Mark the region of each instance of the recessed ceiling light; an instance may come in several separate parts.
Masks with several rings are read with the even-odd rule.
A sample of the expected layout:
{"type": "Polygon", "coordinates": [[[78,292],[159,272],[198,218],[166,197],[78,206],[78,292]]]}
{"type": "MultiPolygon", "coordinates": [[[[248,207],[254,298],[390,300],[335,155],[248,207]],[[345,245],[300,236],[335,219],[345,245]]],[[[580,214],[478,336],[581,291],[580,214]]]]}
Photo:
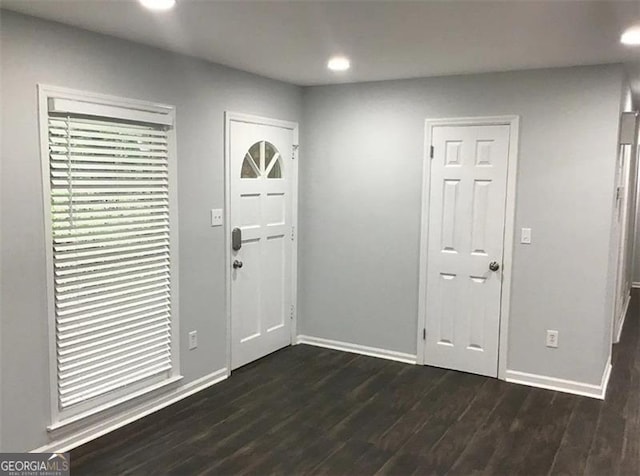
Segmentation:
{"type": "Polygon", "coordinates": [[[331,71],[347,71],[350,67],[350,62],[348,58],[344,57],[333,57],[328,61],[327,66],[331,71]]]}
{"type": "Polygon", "coordinates": [[[640,25],[636,25],[627,29],[621,36],[620,40],[622,44],[634,46],[640,45],[640,25]]]}
{"type": "Polygon", "coordinates": [[[140,3],[145,7],[152,10],[162,11],[163,10],[168,10],[175,6],[176,0],[139,0],[140,3]]]}

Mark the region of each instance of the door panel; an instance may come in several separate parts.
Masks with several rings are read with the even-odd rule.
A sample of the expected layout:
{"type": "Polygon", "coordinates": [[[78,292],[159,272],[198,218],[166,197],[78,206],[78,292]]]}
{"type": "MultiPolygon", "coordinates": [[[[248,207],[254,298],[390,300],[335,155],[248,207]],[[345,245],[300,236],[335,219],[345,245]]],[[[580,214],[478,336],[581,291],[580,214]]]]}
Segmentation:
{"type": "Polygon", "coordinates": [[[491,261],[502,262],[509,138],[509,126],[437,126],[432,129],[432,142],[435,157],[431,160],[430,179],[426,310],[427,333],[425,351],[425,364],[497,377],[498,350],[502,270],[490,271],[489,265],[491,261]]]}
{"type": "Polygon", "coordinates": [[[238,226],[242,233],[242,247],[238,250],[232,250],[230,267],[235,261],[243,264],[231,269],[231,340],[232,344],[231,365],[234,369],[268,354],[291,343],[290,314],[292,304],[292,224],[292,202],[295,179],[292,175],[294,168],[292,164],[293,130],[280,127],[231,120],[229,134],[231,219],[230,230],[238,226]]]}

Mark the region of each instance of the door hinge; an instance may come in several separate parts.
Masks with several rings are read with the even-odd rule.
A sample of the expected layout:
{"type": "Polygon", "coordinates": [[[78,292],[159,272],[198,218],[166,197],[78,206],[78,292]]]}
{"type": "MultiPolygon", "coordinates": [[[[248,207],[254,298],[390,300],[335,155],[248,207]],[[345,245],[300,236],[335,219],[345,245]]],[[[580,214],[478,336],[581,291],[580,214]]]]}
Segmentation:
{"type": "Polygon", "coordinates": [[[294,318],[295,311],[295,307],[296,306],[292,305],[290,307],[290,319],[293,320],[294,318]]]}
{"type": "Polygon", "coordinates": [[[434,157],[434,147],[432,144],[430,147],[430,158],[433,159],[434,157]]]}
{"type": "Polygon", "coordinates": [[[292,147],[292,159],[295,159],[295,155],[298,149],[299,145],[295,144],[292,147]]]}
{"type": "Polygon", "coordinates": [[[423,340],[427,341],[426,340],[426,328],[423,328],[423,340]]]}
{"type": "Polygon", "coordinates": [[[291,229],[291,241],[294,241],[295,237],[295,226],[292,226],[291,229]]]}

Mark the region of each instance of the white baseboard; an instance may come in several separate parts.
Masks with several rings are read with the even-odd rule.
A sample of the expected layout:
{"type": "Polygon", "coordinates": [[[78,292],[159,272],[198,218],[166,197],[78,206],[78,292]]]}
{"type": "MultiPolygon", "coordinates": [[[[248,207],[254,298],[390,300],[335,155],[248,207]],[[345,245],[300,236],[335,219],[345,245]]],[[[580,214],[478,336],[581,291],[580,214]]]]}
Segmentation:
{"type": "Polygon", "coordinates": [[[506,370],[506,381],[512,383],[525,385],[573,394],[604,400],[612,368],[610,360],[606,364],[600,385],[596,385],[580,382],[545,376],[510,370],[506,370]]]}
{"type": "Polygon", "coordinates": [[[356,344],[308,336],[300,335],[296,339],[296,344],[305,344],[342,351],[391,360],[412,364],[416,364],[416,355],[356,344]]]}
{"type": "Polygon", "coordinates": [[[640,282],[633,282],[632,284],[632,288],[640,288],[640,282]]]}
{"type": "Polygon", "coordinates": [[[625,320],[628,313],[629,308],[631,300],[631,294],[629,294],[626,299],[622,311],[622,316],[616,321],[620,323],[616,332],[616,336],[614,342],[616,343],[620,342],[622,330],[624,326],[625,320]]]}
{"type": "Polygon", "coordinates": [[[34,453],[63,453],[133,422],[205,389],[227,378],[229,374],[228,369],[224,368],[208,375],[140,404],[133,408],[82,429],[59,438],[41,447],[30,451],[34,453]]]}

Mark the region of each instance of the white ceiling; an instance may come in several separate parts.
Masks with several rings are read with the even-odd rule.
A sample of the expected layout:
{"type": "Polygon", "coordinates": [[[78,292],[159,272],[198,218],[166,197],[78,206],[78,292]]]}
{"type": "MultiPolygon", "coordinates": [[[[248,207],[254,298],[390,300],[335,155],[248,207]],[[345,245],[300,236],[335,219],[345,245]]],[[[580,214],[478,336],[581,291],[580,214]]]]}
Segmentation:
{"type": "MultiPolygon", "coordinates": [[[[456,0],[440,1],[244,1],[178,0],[175,9],[165,12],[152,12],[145,9],[135,0],[0,0],[1,7],[40,17],[198,57],[262,75],[301,85],[322,84],[559,66],[640,61],[640,46],[635,49],[622,46],[619,42],[620,31],[635,22],[640,22],[640,1],[460,1],[456,0]],[[325,67],[328,57],[338,53],[350,56],[353,67],[348,73],[331,73],[325,67]]],[[[639,75],[640,69],[630,69],[639,75]]]]}

